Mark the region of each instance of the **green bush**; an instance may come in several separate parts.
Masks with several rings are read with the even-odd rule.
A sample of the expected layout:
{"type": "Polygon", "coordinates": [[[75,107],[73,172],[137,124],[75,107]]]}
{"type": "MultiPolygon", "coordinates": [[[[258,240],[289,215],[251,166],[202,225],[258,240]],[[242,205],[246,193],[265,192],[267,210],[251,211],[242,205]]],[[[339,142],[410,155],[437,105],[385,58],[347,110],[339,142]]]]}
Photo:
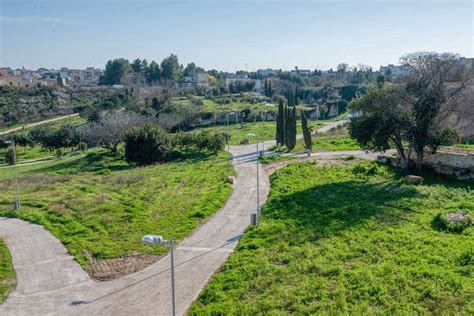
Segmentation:
{"type": "Polygon", "coordinates": [[[63,149],[61,148],[57,148],[55,152],[55,154],[57,158],[61,158],[63,155],[63,149]]]}
{"type": "Polygon", "coordinates": [[[134,128],[128,131],[125,136],[125,157],[127,162],[139,165],[147,165],[156,162],[165,161],[169,158],[171,149],[171,140],[169,134],[162,129],[156,126],[149,124],[139,128],[134,128]]]}
{"type": "Polygon", "coordinates": [[[5,162],[10,165],[14,165],[15,163],[15,157],[13,148],[10,148],[6,151],[5,156],[5,162]]]}
{"type": "Polygon", "coordinates": [[[219,151],[224,149],[226,141],[226,136],[222,133],[211,133],[207,131],[201,131],[197,132],[193,132],[181,133],[176,135],[173,140],[173,144],[181,149],[189,149],[206,150],[213,153],[217,153],[219,151]]]}
{"type": "Polygon", "coordinates": [[[84,142],[80,142],[78,145],[79,150],[82,152],[86,151],[87,147],[87,144],[84,142]]]}

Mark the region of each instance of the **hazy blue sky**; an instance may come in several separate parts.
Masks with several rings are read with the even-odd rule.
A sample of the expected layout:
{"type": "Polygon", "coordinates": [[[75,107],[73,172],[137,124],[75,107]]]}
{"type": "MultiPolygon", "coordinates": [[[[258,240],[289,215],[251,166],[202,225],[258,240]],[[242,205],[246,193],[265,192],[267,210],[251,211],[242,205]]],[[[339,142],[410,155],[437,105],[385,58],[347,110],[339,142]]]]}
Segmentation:
{"type": "Polygon", "coordinates": [[[296,66],[312,69],[318,68],[327,69],[343,61],[352,65],[363,63],[378,68],[379,64],[396,63],[401,55],[407,52],[425,50],[448,51],[470,57],[474,56],[474,17],[472,0],[455,1],[404,0],[314,1],[226,1],[196,0],[192,1],[110,0],[78,0],[46,1],[0,0],[0,15],[1,37],[0,66],[5,65],[30,68],[67,66],[71,68],[82,68],[88,66],[104,67],[106,60],[118,57],[133,59],[137,57],[160,61],[171,53],[177,54],[182,64],[192,61],[207,69],[213,68],[231,71],[238,69],[279,68],[288,69],[296,66]]]}

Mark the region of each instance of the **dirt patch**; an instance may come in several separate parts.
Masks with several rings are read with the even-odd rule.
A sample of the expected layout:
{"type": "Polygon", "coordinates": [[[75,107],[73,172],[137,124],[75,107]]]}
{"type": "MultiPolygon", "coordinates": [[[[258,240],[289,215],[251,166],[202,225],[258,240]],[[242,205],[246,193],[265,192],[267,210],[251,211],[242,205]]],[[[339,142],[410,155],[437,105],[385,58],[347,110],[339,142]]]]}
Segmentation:
{"type": "Polygon", "coordinates": [[[159,255],[149,254],[137,254],[133,255],[107,259],[96,259],[92,258],[89,262],[88,266],[89,274],[94,280],[105,281],[115,279],[137,272],[146,268],[153,264],[166,255],[166,254],[159,255]]]}

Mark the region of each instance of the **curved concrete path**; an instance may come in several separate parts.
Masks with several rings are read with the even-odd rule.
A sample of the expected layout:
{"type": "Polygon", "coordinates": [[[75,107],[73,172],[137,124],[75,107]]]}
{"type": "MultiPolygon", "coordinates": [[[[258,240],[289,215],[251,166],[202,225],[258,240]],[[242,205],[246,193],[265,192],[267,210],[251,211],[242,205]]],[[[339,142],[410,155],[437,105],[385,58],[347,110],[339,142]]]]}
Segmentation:
{"type": "MultiPolygon", "coordinates": [[[[171,307],[169,255],[144,270],[122,278],[105,282],[94,282],[88,276],[67,252],[63,245],[45,229],[41,226],[16,219],[0,218],[0,234],[5,241],[11,253],[17,277],[17,286],[0,309],[0,315],[171,315],[171,307]]],[[[256,162],[255,145],[231,147],[231,152],[234,156],[234,163],[237,174],[232,195],[222,209],[189,237],[180,243],[175,252],[176,273],[177,313],[184,314],[204,286],[233,250],[245,228],[250,224],[250,214],[256,212],[256,162]]],[[[268,175],[260,167],[260,204],[264,203],[269,191],[268,175]]]]}
{"type": "MultiPolygon", "coordinates": [[[[170,268],[169,256],[165,257],[153,265],[144,270],[122,278],[105,282],[94,282],[88,276],[67,252],[64,246],[43,227],[16,219],[0,218],[0,235],[5,241],[11,253],[17,277],[17,286],[0,309],[0,315],[171,315],[170,268]]],[[[240,146],[233,146],[230,150],[234,157],[233,161],[237,174],[232,194],[225,206],[189,237],[180,243],[175,251],[176,274],[177,314],[184,314],[202,289],[216,271],[225,261],[233,250],[244,230],[250,224],[250,214],[256,212],[256,144],[240,146]]],[[[264,203],[269,191],[269,181],[266,173],[261,166],[259,170],[260,190],[260,204],[264,203]]],[[[319,131],[327,130],[342,123],[333,121],[319,131]]],[[[266,141],[264,145],[268,148],[274,145],[275,141],[266,141]]]]}

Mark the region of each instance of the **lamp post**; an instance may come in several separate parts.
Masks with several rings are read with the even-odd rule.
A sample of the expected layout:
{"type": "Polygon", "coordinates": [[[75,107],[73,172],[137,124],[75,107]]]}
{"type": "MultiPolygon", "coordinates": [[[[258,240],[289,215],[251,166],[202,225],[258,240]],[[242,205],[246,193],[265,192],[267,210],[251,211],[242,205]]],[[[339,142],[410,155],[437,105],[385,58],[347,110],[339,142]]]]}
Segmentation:
{"type": "Polygon", "coordinates": [[[248,138],[255,137],[256,141],[256,155],[257,153],[256,160],[257,170],[257,174],[256,179],[257,177],[257,190],[256,188],[257,194],[257,226],[259,222],[260,213],[260,209],[259,204],[260,206],[259,199],[259,151],[258,142],[259,144],[258,138],[255,134],[251,133],[250,133],[246,135],[248,138]]]}
{"type": "Polygon", "coordinates": [[[12,144],[13,148],[14,168],[15,177],[16,185],[16,199],[14,204],[14,208],[15,210],[19,210],[20,208],[20,200],[19,185],[17,173],[17,162],[16,149],[15,142],[13,141],[7,141],[4,143],[11,144],[12,144]]]}
{"type": "Polygon", "coordinates": [[[144,243],[164,245],[169,243],[170,245],[170,249],[171,271],[171,280],[172,302],[172,316],[176,316],[176,312],[175,291],[175,286],[174,253],[174,249],[173,240],[171,236],[168,240],[164,240],[162,236],[158,235],[144,235],[141,239],[144,243]]]}
{"type": "MultiPolygon", "coordinates": [[[[229,115],[234,115],[235,113],[236,112],[231,112],[226,115],[227,127],[227,148],[230,155],[230,138],[229,121],[229,115]]],[[[228,172],[230,169],[230,159],[233,159],[231,158],[229,159],[228,160],[228,172]]]]}

